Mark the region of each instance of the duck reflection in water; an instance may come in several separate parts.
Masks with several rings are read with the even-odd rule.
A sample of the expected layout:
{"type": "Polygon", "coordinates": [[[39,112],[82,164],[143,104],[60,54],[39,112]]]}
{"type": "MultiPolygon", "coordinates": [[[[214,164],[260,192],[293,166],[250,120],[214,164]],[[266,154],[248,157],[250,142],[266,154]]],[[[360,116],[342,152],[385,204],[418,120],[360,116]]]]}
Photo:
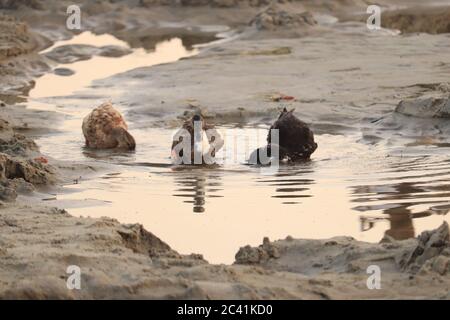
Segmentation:
{"type": "Polygon", "coordinates": [[[208,173],[203,170],[189,170],[188,172],[180,171],[176,172],[180,174],[175,177],[175,182],[178,187],[173,195],[176,197],[183,197],[189,199],[182,201],[185,203],[192,203],[194,213],[204,213],[206,210],[206,198],[211,198],[224,197],[216,193],[222,190],[221,176],[216,173],[208,173]]]}
{"type": "Polygon", "coordinates": [[[368,217],[362,216],[360,217],[361,227],[361,231],[367,231],[373,228],[377,221],[386,220],[390,221],[390,228],[385,231],[385,235],[389,236],[397,240],[403,240],[415,237],[415,231],[413,223],[413,219],[415,215],[405,206],[396,207],[384,210],[383,213],[388,215],[388,218],[382,217],[368,217]]]}
{"type": "Polygon", "coordinates": [[[311,163],[304,163],[302,164],[280,166],[275,174],[261,178],[257,178],[257,183],[262,183],[274,188],[274,193],[270,197],[280,199],[282,204],[290,205],[301,204],[301,199],[313,197],[309,186],[314,184],[316,181],[307,177],[313,172],[313,167],[311,163]]]}
{"type": "MultiPolygon", "coordinates": [[[[418,201],[414,202],[388,203],[377,205],[359,206],[353,209],[362,212],[382,209],[382,213],[388,217],[374,217],[360,216],[361,227],[361,231],[367,231],[373,228],[377,222],[389,220],[390,228],[385,231],[385,235],[389,236],[397,240],[405,240],[416,236],[413,219],[422,218],[437,214],[438,215],[446,215],[450,208],[450,204],[442,204],[443,201],[418,201]],[[425,204],[437,204],[424,211],[412,212],[411,207],[425,204]]],[[[412,183],[401,183],[396,185],[386,186],[361,186],[354,188],[354,192],[358,197],[354,202],[378,201],[382,200],[395,201],[418,198],[417,194],[426,194],[426,190],[412,183]]]]}
{"type": "Polygon", "coordinates": [[[361,231],[367,231],[373,228],[378,221],[387,220],[390,222],[390,228],[385,231],[385,235],[389,236],[397,240],[403,240],[416,237],[413,220],[417,218],[422,218],[430,216],[434,214],[445,215],[450,209],[450,205],[436,206],[424,211],[414,213],[407,207],[415,205],[414,203],[411,203],[384,210],[383,213],[389,215],[389,218],[381,217],[368,217],[362,216],[360,217],[361,227],[361,231]]]}

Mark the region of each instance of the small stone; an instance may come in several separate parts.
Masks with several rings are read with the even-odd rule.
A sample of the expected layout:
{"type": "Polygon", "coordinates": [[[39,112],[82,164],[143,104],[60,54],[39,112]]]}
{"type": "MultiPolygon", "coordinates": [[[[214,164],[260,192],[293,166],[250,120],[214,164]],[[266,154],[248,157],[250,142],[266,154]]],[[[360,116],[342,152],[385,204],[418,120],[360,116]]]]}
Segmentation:
{"type": "Polygon", "coordinates": [[[450,98],[420,98],[422,99],[408,100],[403,100],[396,106],[395,112],[410,116],[422,118],[450,118],[450,98]]]}
{"type": "Polygon", "coordinates": [[[13,201],[17,198],[17,194],[14,188],[7,187],[0,185],[0,200],[2,200],[6,202],[11,202],[13,201]]]}
{"type": "Polygon", "coordinates": [[[313,26],[317,24],[317,22],[314,18],[311,13],[306,11],[301,13],[291,12],[286,11],[281,7],[274,2],[263,11],[258,14],[250,21],[250,25],[254,25],[259,30],[275,30],[281,28],[287,28],[291,29],[308,26],[313,26]]]}
{"type": "Polygon", "coordinates": [[[65,68],[55,68],[53,71],[54,74],[61,76],[70,76],[75,74],[75,71],[71,70],[73,69],[65,68]]]}
{"type": "Polygon", "coordinates": [[[450,247],[450,233],[448,223],[444,222],[439,228],[431,231],[425,231],[420,234],[418,238],[418,245],[411,251],[407,252],[403,252],[400,256],[396,258],[397,262],[404,271],[415,273],[424,268],[420,268],[432,259],[439,256],[450,247]]]}
{"type": "Polygon", "coordinates": [[[323,267],[323,264],[321,263],[313,263],[312,267],[315,268],[319,268],[323,267]]]}
{"type": "Polygon", "coordinates": [[[450,258],[442,256],[438,256],[433,262],[432,266],[432,270],[438,273],[443,276],[450,272],[450,258]]]}

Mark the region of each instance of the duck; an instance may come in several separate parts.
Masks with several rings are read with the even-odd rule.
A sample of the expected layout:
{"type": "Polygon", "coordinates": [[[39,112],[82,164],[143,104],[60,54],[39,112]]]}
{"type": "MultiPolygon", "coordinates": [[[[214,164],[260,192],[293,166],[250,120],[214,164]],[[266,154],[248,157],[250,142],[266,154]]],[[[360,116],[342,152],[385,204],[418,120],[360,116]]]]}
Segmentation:
{"type": "Polygon", "coordinates": [[[269,130],[267,138],[267,145],[261,148],[256,149],[250,156],[249,161],[252,164],[261,164],[261,160],[260,155],[263,154],[269,158],[278,153],[280,161],[296,162],[304,160],[309,160],[312,154],[314,153],[318,146],[314,139],[314,134],[307,124],[299,119],[294,114],[294,109],[288,111],[285,107],[281,112],[278,118],[272,125],[269,130]],[[272,142],[272,130],[278,130],[279,134],[279,139],[278,143],[272,142]]]}
{"type": "Polygon", "coordinates": [[[177,163],[182,162],[185,164],[214,164],[216,153],[224,146],[224,140],[213,124],[207,123],[203,115],[199,113],[196,113],[190,118],[186,120],[174,136],[171,149],[172,159],[177,163]],[[179,144],[182,143],[184,138],[187,133],[189,134],[188,139],[190,138],[191,153],[189,158],[183,156],[183,147],[179,144]],[[201,155],[201,159],[195,159],[195,153],[201,155]],[[195,130],[197,128],[200,130],[195,130]]]}
{"type": "Polygon", "coordinates": [[[84,119],[82,125],[82,129],[86,143],[86,147],[94,149],[117,149],[134,150],[136,146],[136,142],[132,135],[128,131],[128,126],[120,112],[113,107],[111,102],[105,102],[91,111],[84,119]]]}

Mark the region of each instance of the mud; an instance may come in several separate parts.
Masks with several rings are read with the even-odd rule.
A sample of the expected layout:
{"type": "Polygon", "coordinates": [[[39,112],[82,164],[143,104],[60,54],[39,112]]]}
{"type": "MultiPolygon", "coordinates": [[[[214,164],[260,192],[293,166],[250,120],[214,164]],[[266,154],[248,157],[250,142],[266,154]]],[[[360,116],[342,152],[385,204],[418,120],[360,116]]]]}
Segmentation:
{"type": "Polygon", "coordinates": [[[448,226],[444,224],[438,229],[421,236],[419,240],[396,241],[392,240],[379,244],[368,244],[346,237],[340,237],[324,240],[304,240],[290,238],[273,242],[266,239],[261,247],[241,249],[237,255],[236,264],[229,266],[208,264],[198,255],[183,256],[171,250],[169,246],[138,225],[123,225],[112,219],[75,218],[60,210],[20,205],[14,206],[3,204],[0,213],[1,240],[0,245],[0,270],[0,298],[17,299],[85,299],[130,298],[175,299],[185,298],[212,299],[244,298],[249,299],[315,299],[388,298],[435,298],[448,299],[448,249],[432,249],[437,245],[441,248],[448,248],[448,226]],[[425,254],[419,255],[423,270],[417,274],[402,271],[395,258],[403,254],[415,257],[418,249],[424,247],[425,254]],[[73,264],[82,266],[82,290],[66,290],[66,267],[73,264]],[[367,266],[374,264],[382,267],[382,290],[367,290],[367,266]]]}
{"type": "Polygon", "coordinates": [[[278,6],[273,4],[261,12],[257,14],[255,18],[250,21],[250,25],[255,25],[257,29],[262,30],[275,30],[281,28],[299,28],[307,26],[313,26],[317,24],[317,21],[315,20],[310,12],[297,13],[293,12],[289,12],[284,10],[278,6]]]}
{"type": "Polygon", "coordinates": [[[46,57],[56,62],[64,64],[68,64],[73,63],[78,61],[89,60],[94,56],[113,57],[121,57],[131,53],[130,49],[118,46],[106,46],[98,48],[93,46],[85,45],[68,45],[64,46],[61,46],[45,54],[46,57]]]}
{"type": "Polygon", "coordinates": [[[444,7],[418,7],[399,10],[388,11],[382,14],[382,26],[388,28],[397,29],[404,33],[417,33],[419,32],[433,34],[450,33],[450,6],[444,7]]]}

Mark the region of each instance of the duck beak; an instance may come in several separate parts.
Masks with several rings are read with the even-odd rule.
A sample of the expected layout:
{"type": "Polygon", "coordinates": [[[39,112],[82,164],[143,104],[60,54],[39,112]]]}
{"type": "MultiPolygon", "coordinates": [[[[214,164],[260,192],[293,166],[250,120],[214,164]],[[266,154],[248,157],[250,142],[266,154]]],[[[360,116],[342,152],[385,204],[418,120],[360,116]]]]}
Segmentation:
{"type": "Polygon", "coordinates": [[[124,139],[125,139],[127,145],[129,150],[135,150],[136,146],[136,143],[134,137],[127,131],[125,131],[124,139]]]}
{"type": "Polygon", "coordinates": [[[114,134],[116,135],[118,143],[118,147],[119,149],[123,149],[134,150],[136,146],[135,140],[133,136],[126,130],[123,128],[116,128],[114,134]]]}

